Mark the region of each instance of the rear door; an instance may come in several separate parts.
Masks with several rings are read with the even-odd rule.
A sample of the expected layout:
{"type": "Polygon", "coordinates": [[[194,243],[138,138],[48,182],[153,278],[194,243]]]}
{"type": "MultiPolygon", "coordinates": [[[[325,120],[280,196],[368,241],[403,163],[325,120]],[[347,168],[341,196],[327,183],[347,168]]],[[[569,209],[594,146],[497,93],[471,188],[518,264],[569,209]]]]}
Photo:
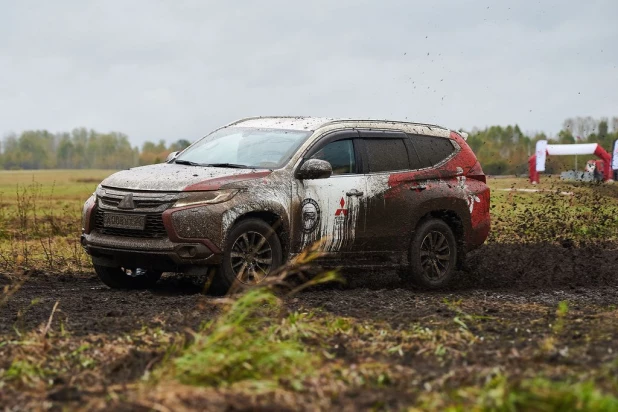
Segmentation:
{"type": "Polygon", "coordinates": [[[359,130],[362,143],[365,171],[367,175],[367,186],[366,211],[364,218],[365,234],[362,250],[368,253],[372,253],[375,259],[388,259],[393,252],[400,250],[410,220],[411,198],[408,187],[405,192],[401,192],[391,176],[409,173],[411,165],[411,159],[416,155],[405,133],[397,131],[359,130]]]}
{"type": "Polygon", "coordinates": [[[454,172],[445,173],[442,166],[456,153],[456,148],[449,139],[439,137],[419,135],[410,136],[403,132],[383,132],[367,130],[360,131],[365,159],[364,163],[368,172],[365,228],[367,243],[363,245],[365,251],[385,260],[399,261],[402,252],[408,249],[408,243],[415,224],[421,216],[432,210],[450,209],[457,183],[454,172]]]}

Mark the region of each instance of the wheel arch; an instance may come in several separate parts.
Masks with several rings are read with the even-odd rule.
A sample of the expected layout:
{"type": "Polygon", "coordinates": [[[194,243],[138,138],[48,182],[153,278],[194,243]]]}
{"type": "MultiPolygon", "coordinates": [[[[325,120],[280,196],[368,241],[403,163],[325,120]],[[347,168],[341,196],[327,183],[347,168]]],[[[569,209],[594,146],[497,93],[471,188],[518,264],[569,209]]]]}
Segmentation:
{"type": "Polygon", "coordinates": [[[282,249],[284,259],[286,259],[289,253],[290,238],[289,223],[287,219],[287,214],[269,209],[262,210],[253,210],[238,214],[232,222],[226,225],[223,245],[227,240],[227,235],[235,225],[242,221],[250,219],[258,219],[263,221],[270,225],[279,239],[282,249]]]}

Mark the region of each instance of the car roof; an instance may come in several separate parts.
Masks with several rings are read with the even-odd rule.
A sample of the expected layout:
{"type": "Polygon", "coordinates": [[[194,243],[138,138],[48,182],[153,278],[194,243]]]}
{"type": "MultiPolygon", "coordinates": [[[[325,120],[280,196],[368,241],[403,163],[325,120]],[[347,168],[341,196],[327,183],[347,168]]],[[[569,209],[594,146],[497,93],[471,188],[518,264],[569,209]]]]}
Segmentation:
{"type": "Polygon", "coordinates": [[[268,128],[294,130],[302,130],[313,131],[325,124],[326,124],[339,119],[324,117],[287,116],[279,116],[275,117],[252,117],[239,120],[227,126],[235,125],[233,126],[268,128]]]}
{"type": "Polygon", "coordinates": [[[228,125],[229,126],[255,127],[294,130],[301,130],[314,131],[322,127],[333,125],[340,123],[358,124],[360,127],[363,123],[374,125],[385,124],[396,125],[421,126],[449,130],[441,126],[431,124],[402,121],[367,119],[341,118],[297,116],[264,116],[262,117],[253,117],[241,119],[228,125]]]}

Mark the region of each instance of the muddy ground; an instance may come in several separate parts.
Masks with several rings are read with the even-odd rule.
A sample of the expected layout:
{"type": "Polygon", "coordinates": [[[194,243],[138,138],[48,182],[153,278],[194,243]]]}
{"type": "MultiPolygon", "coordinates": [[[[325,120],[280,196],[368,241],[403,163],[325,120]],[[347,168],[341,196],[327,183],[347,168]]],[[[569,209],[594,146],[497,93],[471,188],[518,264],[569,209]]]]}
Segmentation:
{"type": "MultiPolygon", "coordinates": [[[[601,380],[594,372],[615,364],[618,346],[618,244],[577,245],[566,243],[560,245],[489,244],[470,255],[468,272],[461,272],[456,286],[448,290],[433,292],[422,291],[401,283],[394,272],[348,273],[346,284],[320,286],[287,299],[288,308],[296,310],[316,310],[370,324],[385,323],[399,331],[413,324],[455,331],[461,326],[453,318],[465,319],[466,326],[479,340],[462,355],[436,361],[417,354],[371,354],[396,368],[406,368],[415,378],[402,387],[395,383],[393,388],[367,390],[362,393],[344,393],[332,401],[345,409],[367,408],[379,403],[396,409],[415,401],[409,386],[426,387],[439,381],[445,388],[476,384],[474,371],[498,368],[512,375],[532,376],[541,369],[561,377],[586,375],[601,380]],[[557,306],[567,300],[569,308],[560,331],[555,330],[557,306]]],[[[48,322],[54,303],[59,302],[50,327],[57,334],[64,330],[70,337],[96,347],[137,335],[127,350],[119,350],[116,358],[100,359],[91,386],[97,388],[135,383],[160,360],[165,349],[135,332],[144,326],[170,332],[186,333],[187,329],[196,329],[204,321],[216,315],[217,309],[207,303],[214,298],[202,294],[201,280],[175,275],[165,275],[154,291],[115,291],[104,286],[92,274],[49,275],[35,272],[0,309],[0,341],[16,340],[41,329],[48,322]]],[[[110,401],[104,390],[89,390],[86,377],[77,378],[61,373],[39,392],[21,390],[19,386],[0,388],[0,404],[9,407],[38,404],[48,407],[79,406],[98,398],[103,402],[110,401]]],[[[343,337],[328,337],[328,343],[336,357],[348,365],[354,364],[362,355],[343,337]]],[[[254,398],[245,405],[239,398],[210,397],[201,401],[219,409],[256,406],[254,398]]],[[[10,367],[10,353],[0,347],[0,369],[10,367]]],[[[0,275],[0,284],[8,284],[19,277],[0,275]]]]}

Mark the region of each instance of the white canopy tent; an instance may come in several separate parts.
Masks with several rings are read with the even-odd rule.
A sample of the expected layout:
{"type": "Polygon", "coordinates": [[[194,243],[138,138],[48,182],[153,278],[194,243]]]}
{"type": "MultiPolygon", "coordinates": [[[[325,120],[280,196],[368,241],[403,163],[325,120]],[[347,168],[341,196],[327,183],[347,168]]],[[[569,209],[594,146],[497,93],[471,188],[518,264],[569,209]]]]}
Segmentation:
{"type": "MultiPolygon", "coordinates": [[[[604,163],[603,171],[604,181],[613,180],[612,172],[611,157],[601,146],[596,143],[578,144],[548,144],[546,140],[541,140],[536,143],[536,150],[534,155],[529,158],[529,175],[531,183],[535,184],[539,182],[539,172],[545,171],[546,157],[549,155],[594,155],[602,159],[604,163]]],[[[615,157],[613,162],[616,163],[615,157]]]]}

